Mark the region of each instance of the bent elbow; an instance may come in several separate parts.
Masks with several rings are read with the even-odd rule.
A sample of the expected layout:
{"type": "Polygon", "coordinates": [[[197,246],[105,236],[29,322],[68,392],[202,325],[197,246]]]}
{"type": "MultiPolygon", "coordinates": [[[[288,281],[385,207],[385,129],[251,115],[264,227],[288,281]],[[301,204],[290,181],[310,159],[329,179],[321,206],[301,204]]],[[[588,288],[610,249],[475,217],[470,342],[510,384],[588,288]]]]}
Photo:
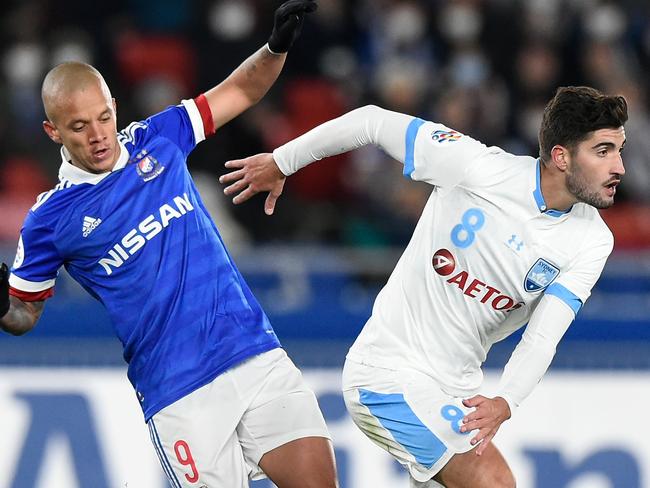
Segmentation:
{"type": "Polygon", "coordinates": [[[369,116],[372,115],[376,116],[377,115],[385,110],[377,105],[372,104],[368,104],[361,107],[355,110],[356,111],[363,113],[369,116]]]}
{"type": "Polygon", "coordinates": [[[10,332],[11,335],[16,336],[22,336],[28,333],[29,332],[33,329],[35,324],[33,324],[21,329],[16,329],[10,332]]]}
{"type": "Polygon", "coordinates": [[[33,329],[34,324],[31,325],[27,324],[15,326],[11,325],[4,325],[3,323],[2,330],[5,332],[13,336],[20,336],[24,335],[33,329]]]}

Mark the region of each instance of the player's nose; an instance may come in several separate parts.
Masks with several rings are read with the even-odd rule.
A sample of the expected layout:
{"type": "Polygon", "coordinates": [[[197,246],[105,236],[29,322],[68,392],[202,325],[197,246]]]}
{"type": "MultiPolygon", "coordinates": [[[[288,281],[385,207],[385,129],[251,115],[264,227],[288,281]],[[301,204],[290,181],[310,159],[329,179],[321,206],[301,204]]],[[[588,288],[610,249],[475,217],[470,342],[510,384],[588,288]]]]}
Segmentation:
{"type": "Polygon", "coordinates": [[[102,128],[99,124],[90,124],[88,130],[89,139],[90,143],[97,143],[103,141],[106,137],[106,135],[102,128]]]}
{"type": "Polygon", "coordinates": [[[625,174],[625,169],[623,159],[621,155],[619,154],[617,158],[615,166],[612,173],[616,174],[621,175],[621,176],[625,174]]]}

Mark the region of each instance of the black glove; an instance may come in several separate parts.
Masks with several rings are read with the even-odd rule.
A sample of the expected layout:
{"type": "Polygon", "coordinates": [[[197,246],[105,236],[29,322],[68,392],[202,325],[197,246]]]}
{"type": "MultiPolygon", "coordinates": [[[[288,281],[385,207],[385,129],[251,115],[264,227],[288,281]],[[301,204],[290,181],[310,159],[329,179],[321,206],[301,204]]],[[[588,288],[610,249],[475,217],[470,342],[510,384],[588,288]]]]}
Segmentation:
{"type": "Polygon", "coordinates": [[[0,319],[8,312],[10,307],[9,294],[9,285],[8,281],[9,277],[9,272],[8,268],[6,264],[2,263],[0,266],[0,319]]]}
{"type": "Polygon", "coordinates": [[[274,27],[268,41],[268,47],[274,53],[278,54],[287,52],[299,35],[303,22],[304,14],[312,12],[317,9],[317,3],[313,0],[288,0],[281,5],[275,12],[274,17],[274,27]]]}

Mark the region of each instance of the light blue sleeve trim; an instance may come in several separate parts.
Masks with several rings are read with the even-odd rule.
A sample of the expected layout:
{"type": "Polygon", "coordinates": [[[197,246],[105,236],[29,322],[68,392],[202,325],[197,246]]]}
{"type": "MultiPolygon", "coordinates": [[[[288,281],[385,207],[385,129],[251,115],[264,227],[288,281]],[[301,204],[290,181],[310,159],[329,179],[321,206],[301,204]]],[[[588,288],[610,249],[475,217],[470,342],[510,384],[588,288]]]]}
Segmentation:
{"type": "Polygon", "coordinates": [[[407,128],[405,139],[405,157],[403,175],[410,178],[415,169],[414,152],[415,141],[420,127],[426,122],[419,118],[414,118],[407,128]]]}
{"type": "Polygon", "coordinates": [[[567,304],[573,311],[576,316],[583,304],[581,300],[574,294],[564,286],[558,283],[553,283],[546,289],[545,294],[553,295],[557,297],[567,304]]]}

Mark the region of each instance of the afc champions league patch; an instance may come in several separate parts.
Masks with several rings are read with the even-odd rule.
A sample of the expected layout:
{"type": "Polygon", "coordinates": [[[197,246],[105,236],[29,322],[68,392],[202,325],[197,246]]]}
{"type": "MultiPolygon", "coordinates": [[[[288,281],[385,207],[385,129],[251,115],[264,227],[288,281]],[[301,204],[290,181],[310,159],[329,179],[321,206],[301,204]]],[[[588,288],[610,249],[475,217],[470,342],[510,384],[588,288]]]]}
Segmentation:
{"type": "Polygon", "coordinates": [[[164,171],[165,167],[160,164],[154,157],[148,154],[146,150],[142,150],[136,157],[136,170],[139,176],[146,182],[151,180],[157,177],[164,171]]]}
{"type": "Polygon", "coordinates": [[[547,287],[556,279],[560,272],[559,268],[552,264],[542,258],[539,258],[530,269],[527,274],[524,281],[524,287],[525,291],[532,293],[541,291],[547,287]]]}
{"type": "Polygon", "coordinates": [[[431,137],[432,141],[441,144],[449,143],[454,142],[458,140],[464,136],[460,133],[454,130],[449,129],[447,130],[436,130],[432,132],[431,137]]]}

